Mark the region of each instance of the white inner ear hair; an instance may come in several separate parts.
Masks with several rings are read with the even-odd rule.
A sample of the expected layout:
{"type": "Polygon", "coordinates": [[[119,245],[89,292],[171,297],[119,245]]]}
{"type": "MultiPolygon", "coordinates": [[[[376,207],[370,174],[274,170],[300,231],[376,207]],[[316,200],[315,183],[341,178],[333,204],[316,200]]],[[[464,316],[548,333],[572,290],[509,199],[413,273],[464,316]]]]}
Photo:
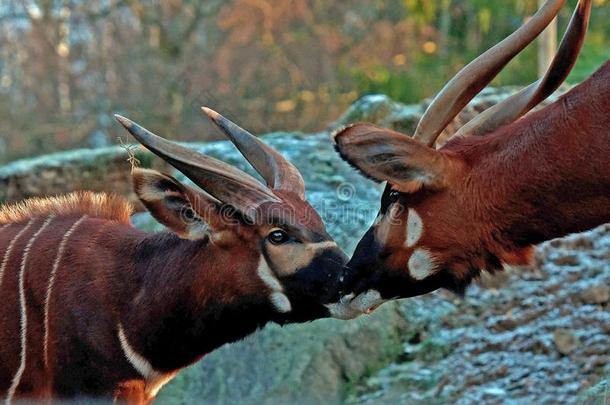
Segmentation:
{"type": "Polygon", "coordinates": [[[187,221],[187,235],[185,235],[186,239],[195,240],[203,238],[206,235],[212,235],[212,230],[208,224],[203,219],[196,215],[196,220],[184,220],[187,221]]]}
{"type": "Polygon", "coordinates": [[[257,271],[258,275],[265,285],[271,289],[270,300],[276,310],[281,313],[286,313],[292,310],[291,304],[288,298],[283,291],[283,287],[270,268],[264,256],[261,254],[257,271]]]}

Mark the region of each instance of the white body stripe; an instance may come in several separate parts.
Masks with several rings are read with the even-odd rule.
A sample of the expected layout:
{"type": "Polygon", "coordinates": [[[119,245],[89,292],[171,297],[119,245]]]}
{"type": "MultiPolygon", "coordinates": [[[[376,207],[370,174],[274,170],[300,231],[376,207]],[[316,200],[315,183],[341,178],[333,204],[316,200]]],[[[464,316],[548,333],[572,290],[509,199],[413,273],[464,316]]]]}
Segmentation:
{"type": "Polygon", "coordinates": [[[421,237],[423,233],[423,222],[421,218],[417,212],[414,209],[410,208],[408,210],[407,225],[406,246],[410,248],[414,246],[418,242],[421,237]]]}
{"type": "Polygon", "coordinates": [[[408,270],[411,276],[412,277],[417,280],[423,280],[431,275],[436,272],[437,268],[434,258],[430,252],[425,249],[419,248],[414,250],[411,256],[408,261],[408,270]]]}
{"type": "MultiPolygon", "coordinates": [[[[54,218],[52,214],[44,222],[40,228],[29,240],[23,252],[19,274],[19,284],[20,322],[21,347],[20,360],[20,364],[18,369],[13,378],[11,386],[8,391],[6,402],[10,403],[21,381],[21,379],[26,367],[27,355],[27,307],[25,291],[25,273],[27,266],[27,262],[29,254],[34,243],[39,236],[44,231],[54,218]]],[[[30,223],[35,220],[33,218],[30,223]]]]}
{"type": "MultiPolygon", "coordinates": [[[[0,228],[0,233],[11,225],[12,224],[3,224],[5,225],[1,225],[0,228]]],[[[0,285],[1,283],[1,277],[0,279],[0,285]]],[[[1,266],[1,262],[0,264],[1,266]]]]}
{"type": "Polygon", "coordinates": [[[15,244],[20,238],[31,226],[35,219],[31,219],[24,228],[21,229],[17,234],[11,241],[7,249],[3,258],[2,264],[0,266],[0,286],[1,288],[4,273],[6,269],[7,264],[15,244]]]}
{"type": "Polygon", "coordinates": [[[44,319],[44,336],[43,340],[44,364],[48,369],[48,350],[49,328],[49,314],[50,300],[55,280],[55,277],[67,244],[70,237],[78,227],[88,216],[86,215],[76,221],[64,235],[59,245],[56,257],[50,274],[45,296],[44,319]]]}
{"type": "Polygon", "coordinates": [[[145,393],[150,397],[155,397],[160,389],[175,376],[177,372],[163,373],[155,370],[148,360],[141,355],[129,344],[122,325],[119,323],[117,327],[118,331],[117,332],[121,347],[125,357],[132,366],[145,380],[145,393]]]}

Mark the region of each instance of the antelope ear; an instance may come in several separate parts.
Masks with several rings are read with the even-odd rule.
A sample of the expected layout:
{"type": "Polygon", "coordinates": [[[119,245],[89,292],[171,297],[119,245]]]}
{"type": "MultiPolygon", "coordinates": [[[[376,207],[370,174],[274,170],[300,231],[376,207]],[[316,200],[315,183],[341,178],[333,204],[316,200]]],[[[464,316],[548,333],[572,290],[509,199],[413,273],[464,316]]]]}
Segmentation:
{"type": "Polygon", "coordinates": [[[435,188],[443,187],[445,183],[445,169],[448,163],[447,157],[442,153],[418,142],[403,134],[370,124],[361,123],[340,130],[333,135],[336,150],[341,157],[366,176],[378,182],[387,181],[400,192],[413,192],[424,186],[435,188]]]}
{"type": "Polygon", "coordinates": [[[152,216],[176,234],[185,239],[201,239],[215,229],[220,227],[220,217],[219,212],[220,202],[206,193],[197,191],[181,183],[171,176],[152,170],[138,168],[133,171],[132,175],[135,192],[152,216]]]}

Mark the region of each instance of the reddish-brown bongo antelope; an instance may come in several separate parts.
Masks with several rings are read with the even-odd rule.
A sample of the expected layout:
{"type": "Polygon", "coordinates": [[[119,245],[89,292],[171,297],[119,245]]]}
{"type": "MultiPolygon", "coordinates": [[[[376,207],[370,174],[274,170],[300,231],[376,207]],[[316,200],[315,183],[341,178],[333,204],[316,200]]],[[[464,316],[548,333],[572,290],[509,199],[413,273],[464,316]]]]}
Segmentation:
{"type": "Polygon", "coordinates": [[[334,136],[337,150],[344,159],[373,180],[387,182],[376,221],[363,237],[348,265],[345,294],[340,305],[331,305],[335,317],[351,317],[371,310],[389,298],[415,296],[440,288],[461,292],[480,271],[496,271],[506,264],[528,263],[535,244],[571,233],[583,231],[610,221],[610,61],[606,63],[587,80],[573,88],[556,102],[541,110],[520,118],[555,90],[565,78],[575,62],[585,35],[591,8],[591,0],[580,0],[556,56],[544,77],[506,100],[487,110],[460,129],[446,144],[438,149],[433,148],[438,135],[469,101],[492,80],[507,62],[536,37],[555,16],[564,2],[548,0],[526,24],[461,70],[434,99],[419,123],[413,138],[365,123],[343,129],[334,136]]]}
{"type": "Polygon", "coordinates": [[[0,295],[0,393],[5,399],[78,398],[109,397],[133,403],[151,402],[162,385],[175,376],[178,371],[223,344],[243,338],[270,321],[280,323],[307,321],[330,315],[324,304],[336,301],[340,274],[348,260],[327,232],[317,212],[305,201],[303,179],[295,167],[270,147],[215,112],[205,109],[267,182],[266,186],[238,169],[157,136],[125,118],[117,116],[119,122],[142,144],[182,172],[202,189],[192,188],[163,173],[138,168],[133,171],[134,190],[151,214],[170,231],[151,235],[130,226],[131,207],[122,197],[81,192],[58,198],[34,199],[0,209],[0,295]]]}

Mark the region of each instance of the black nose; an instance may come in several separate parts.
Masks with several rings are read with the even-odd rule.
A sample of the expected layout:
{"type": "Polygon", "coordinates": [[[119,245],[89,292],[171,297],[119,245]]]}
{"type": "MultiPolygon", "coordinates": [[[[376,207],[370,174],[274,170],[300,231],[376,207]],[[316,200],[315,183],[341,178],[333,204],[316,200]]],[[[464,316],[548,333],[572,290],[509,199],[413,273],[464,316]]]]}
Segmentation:
{"type": "Polygon", "coordinates": [[[349,262],[346,266],[344,266],[340,280],[340,295],[345,295],[351,293],[356,293],[359,286],[365,283],[365,280],[368,278],[362,268],[357,269],[350,266],[349,262]]]}

